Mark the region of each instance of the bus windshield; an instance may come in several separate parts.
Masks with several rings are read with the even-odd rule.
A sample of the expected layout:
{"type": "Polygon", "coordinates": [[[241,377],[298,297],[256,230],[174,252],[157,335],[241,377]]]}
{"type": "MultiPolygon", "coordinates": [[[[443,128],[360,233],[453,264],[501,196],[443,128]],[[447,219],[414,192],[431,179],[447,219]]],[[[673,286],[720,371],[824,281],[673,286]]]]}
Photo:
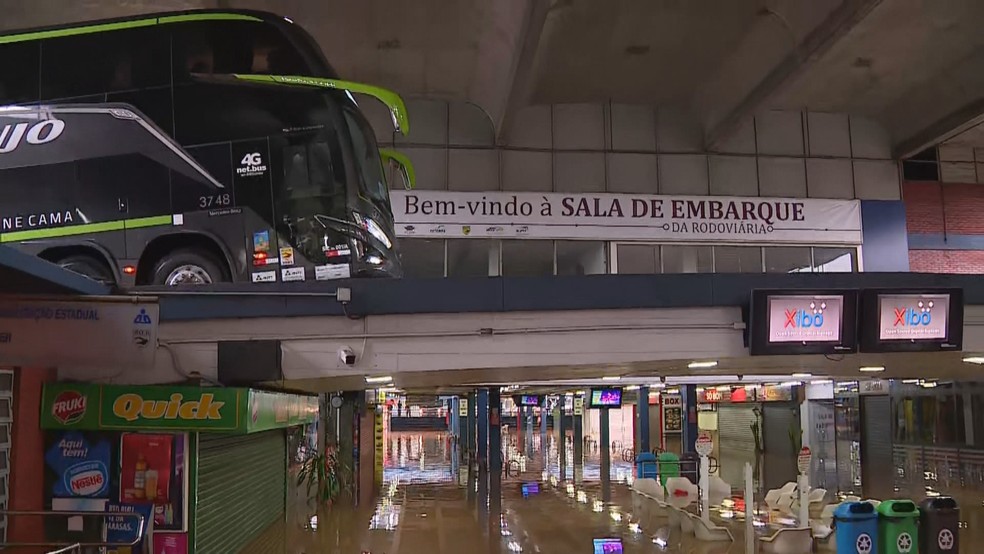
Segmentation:
{"type": "Polygon", "coordinates": [[[343,112],[351,137],[355,159],[359,166],[360,190],[365,197],[386,212],[390,212],[389,201],[389,193],[382,167],[375,136],[371,127],[362,114],[354,105],[346,103],[343,107],[343,112]]]}

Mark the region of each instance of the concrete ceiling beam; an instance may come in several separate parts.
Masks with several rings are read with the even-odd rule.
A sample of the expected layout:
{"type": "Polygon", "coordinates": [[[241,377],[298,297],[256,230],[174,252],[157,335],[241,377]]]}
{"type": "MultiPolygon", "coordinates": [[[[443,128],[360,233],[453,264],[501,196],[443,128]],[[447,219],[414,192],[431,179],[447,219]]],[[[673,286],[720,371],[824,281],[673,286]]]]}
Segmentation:
{"type": "MultiPolygon", "coordinates": [[[[705,145],[708,150],[716,150],[753,115],[768,106],[769,101],[783,88],[805,72],[880,4],[883,0],[843,0],[793,48],[755,84],[749,89],[737,88],[738,100],[730,102],[733,108],[721,111],[720,117],[705,117],[705,145]],[[743,89],[748,91],[741,96],[743,89]]],[[[724,90],[725,83],[709,83],[705,90],[724,90]]],[[[762,49],[752,49],[753,55],[762,56],[762,49]]],[[[732,66],[744,60],[732,60],[732,66]]],[[[705,106],[702,112],[706,114],[710,111],[705,106]]]]}

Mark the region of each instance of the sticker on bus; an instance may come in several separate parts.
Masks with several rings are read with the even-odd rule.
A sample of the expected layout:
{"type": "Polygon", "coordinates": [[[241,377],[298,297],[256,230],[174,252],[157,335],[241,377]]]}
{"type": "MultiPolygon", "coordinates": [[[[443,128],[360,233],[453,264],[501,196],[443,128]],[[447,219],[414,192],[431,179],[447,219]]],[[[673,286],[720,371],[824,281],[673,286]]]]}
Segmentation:
{"type": "Polygon", "coordinates": [[[306,276],[304,267],[297,267],[295,268],[285,268],[281,270],[282,272],[281,277],[283,282],[304,281],[306,276]]]}
{"type": "Polygon", "coordinates": [[[276,282],[276,271],[263,271],[261,272],[256,272],[252,273],[252,282],[257,283],[276,282]]]}
{"type": "Polygon", "coordinates": [[[294,265],[294,251],[292,247],[283,247],[279,249],[280,259],[280,264],[283,266],[289,266],[294,265]]]}
{"type": "Polygon", "coordinates": [[[315,269],[315,276],[316,280],[321,281],[326,280],[345,279],[350,277],[351,273],[349,264],[326,264],[328,265],[316,266],[315,269]]]}

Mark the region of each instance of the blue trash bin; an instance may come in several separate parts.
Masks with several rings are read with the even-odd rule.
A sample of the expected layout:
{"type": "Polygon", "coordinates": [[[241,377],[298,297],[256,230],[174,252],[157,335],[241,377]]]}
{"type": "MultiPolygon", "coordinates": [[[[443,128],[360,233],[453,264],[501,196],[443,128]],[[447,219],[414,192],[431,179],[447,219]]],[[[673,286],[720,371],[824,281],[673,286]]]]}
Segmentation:
{"type": "Polygon", "coordinates": [[[635,461],[636,465],[636,478],[649,478],[656,479],[658,475],[657,463],[657,459],[655,455],[649,452],[642,452],[637,457],[635,461]]]}
{"type": "Polygon", "coordinates": [[[866,502],[844,502],[837,507],[834,512],[834,524],[836,531],[836,554],[878,554],[878,515],[873,505],[866,502]]]}

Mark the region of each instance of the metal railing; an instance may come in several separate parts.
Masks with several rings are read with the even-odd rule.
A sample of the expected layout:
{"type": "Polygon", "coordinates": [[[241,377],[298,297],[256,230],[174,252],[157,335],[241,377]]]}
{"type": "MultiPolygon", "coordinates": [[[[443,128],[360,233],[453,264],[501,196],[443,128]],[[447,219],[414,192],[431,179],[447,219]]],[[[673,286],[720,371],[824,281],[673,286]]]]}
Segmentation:
{"type": "Polygon", "coordinates": [[[127,542],[72,542],[60,541],[38,542],[0,542],[0,548],[27,547],[53,547],[58,549],[48,554],[74,554],[84,552],[85,548],[107,547],[134,546],[144,538],[146,526],[145,518],[142,514],[134,513],[111,512],[71,511],[34,511],[0,510],[0,519],[5,519],[21,517],[39,517],[44,519],[80,517],[87,518],[99,517],[104,519],[109,517],[131,519],[136,519],[136,530],[134,540],[127,542]]]}

